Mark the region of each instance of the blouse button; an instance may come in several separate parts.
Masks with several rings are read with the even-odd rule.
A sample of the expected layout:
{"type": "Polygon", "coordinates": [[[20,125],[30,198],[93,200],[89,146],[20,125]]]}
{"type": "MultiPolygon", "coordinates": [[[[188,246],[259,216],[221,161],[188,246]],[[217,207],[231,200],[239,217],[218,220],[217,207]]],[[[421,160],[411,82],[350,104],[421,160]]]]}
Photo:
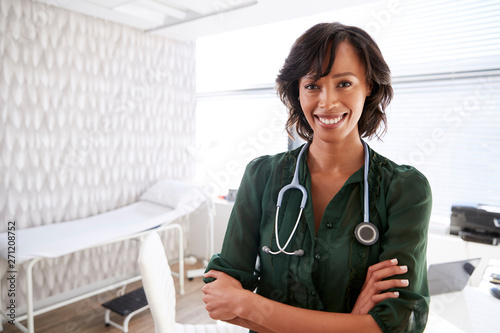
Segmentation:
{"type": "Polygon", "coordinates": [[[314,296],[316,296],[316,292],[315,291],[311,291],[311,295],[314,296]]]}
{"type": "Polygon", "coordinates": [[[316,254],[315,257],[316,260],[320,260],[321,259],[321,255],[320,254],[316,254]]]}
{"type": "Polygon", "coordinates": [[[331,229],[333,226],[333,224],[329,222],[329,223],[326,224],[327,228],[331,229]]]}

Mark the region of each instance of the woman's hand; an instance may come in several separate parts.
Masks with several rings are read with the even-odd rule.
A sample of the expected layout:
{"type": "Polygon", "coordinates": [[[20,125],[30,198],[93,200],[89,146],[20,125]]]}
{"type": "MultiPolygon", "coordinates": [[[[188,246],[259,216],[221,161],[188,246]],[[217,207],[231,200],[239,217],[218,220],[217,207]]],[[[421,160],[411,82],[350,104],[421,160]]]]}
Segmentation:
{"type": "Polygon", "coordinates": [[[209,313],[210,317],[215,320],[220,320],[229,321],[237,317],[236,310],[243,304],[240,301],[241,297],[247,290],[243,289],[240,282],[227,274],[226,273],[214,270],[211,270],[203,275],[206,278],[216,278],[213,282],[207,284],[201,289],[204,294],[203,300],[206,304],[206,309],[209,313]]]}
{"type": "Polygon", "coordinates": [[[399,292],[388,292],[380,293],[383,291],[392,288],[408,286],[409,282],[405,279],[395,279],[383,280],[385,278],[400,274],[406,273],[408,269],[407,266],[397,266],[397,259],[392,259],[381,262],[371,266],[368,268],[367,275],[359,296],[358,297],[351,314],[366,314],[376,305],[380,302],[386,299],[399,297],[399,292]]]}

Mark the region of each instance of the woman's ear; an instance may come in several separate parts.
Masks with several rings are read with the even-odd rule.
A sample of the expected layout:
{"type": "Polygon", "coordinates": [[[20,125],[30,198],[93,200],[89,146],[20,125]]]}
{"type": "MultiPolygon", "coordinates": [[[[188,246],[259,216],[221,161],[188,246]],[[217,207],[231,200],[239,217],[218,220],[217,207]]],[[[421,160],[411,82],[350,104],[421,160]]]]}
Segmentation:
{"type": "Polygon", "coordinates": [[[372,91],[373,86],[373,82],[371,79],[368,83],[367,81],[368,85],[368,87],[366,97],[370,96],[372,91]]]}

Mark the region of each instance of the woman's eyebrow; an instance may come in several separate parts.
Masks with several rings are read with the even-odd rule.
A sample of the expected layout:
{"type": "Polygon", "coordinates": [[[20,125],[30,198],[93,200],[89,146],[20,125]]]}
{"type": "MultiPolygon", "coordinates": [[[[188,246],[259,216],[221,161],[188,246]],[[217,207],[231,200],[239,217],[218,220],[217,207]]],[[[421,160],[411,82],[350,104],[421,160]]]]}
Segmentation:
{"type": "MultiPolygon", "coordinates": [[[[354,73],[350,72],[341,72],[343,73],[338,73],[331,75],[331,78],[335,78],[349,76],[354,76],[356,79],[357,77],[354,73]]],[[[303,75],[302,79],[311,80],[315,80],[318,78],[313,74],[308,74],[304,76],[303,75]]]]}
{"type": "Polygon", "coordinates": [[[357,77],[354,73],[350,72],[342,72],[344,73],[340,73],[334,74],[330,77],[335,78],[346,76],[353,76],[357,78],[357,77]]]}
{"type": "Polygon", "coordinates": [[[306,75],[301,78],[303,79],[312,80],[316,80],[316,76],[312,74],[306,74],[306,75]]]}

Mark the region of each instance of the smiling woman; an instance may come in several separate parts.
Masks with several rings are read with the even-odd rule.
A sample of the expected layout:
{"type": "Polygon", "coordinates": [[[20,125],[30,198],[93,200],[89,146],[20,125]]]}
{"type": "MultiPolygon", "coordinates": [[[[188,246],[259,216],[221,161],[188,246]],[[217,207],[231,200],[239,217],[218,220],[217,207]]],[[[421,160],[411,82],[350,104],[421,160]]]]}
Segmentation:
{"type": "Polygon", "coordinates": [[[429,302],[426,273],[426,244],[431,205],[430,187],[424,176],[413,167],[396,164],[372,150],[360,139],[375,134],[383,121],[385,109],[392,96],[388,67],[373,39],[361,29],[336,23],[314,25],[295,42],[276,81],[278,93],[289,110],[288,128],[295,126],[300,136],[308,142],[300,149],[254,159],[246,168],[228,225],[221,253],[214,255],[205,273],[204,301],[212,318],[224,320],[261,332],[328,332],[335,330],[346,332],[422,332],[426,324],[429,302]],[[367,241],[354,230],[365,221],[379,236],[367,241]]]}
{"type": "MultiPolygon", "coordinates": [[[[357,110],[359,114],[355,122],[360,122],[361,134],[369,137],[373,136],[381,123],[385,125],[386,119],[384,111],[392,99],[392,89],[389,69],[383,70],[386,66],[377,44],[366,42],[371,38],[367,35],[361,34],[355,39],[350,38],[346,44],[347,34],[341,34],[334,39],[327,39],[328,43],[313,53],[307,52],[312,48],[326,38],[330,30],[326,29],[320,35],[312,36],[305,34],[296,41],[296,45],[302,45],[295,54],[291,54],[287,59],[283,70],[277,80],[279,93],[282,100],[292,113],[287,127],[290,128],[297,121],[297,133],[305,139],[310,139],[312,134],[310,124],[301,112],[304,105],[304,97],[309,96],[317,96],[322,90],[319,84],[327,84],[334,85],[336,89],[327,88],[332,92],[338,92],[339,96],[332,94],[330,98],[349,98],[362,104],[356,106],[351,110],[357,110]],[[301,77],[299,90],[296,89],[295,82],[291,78],[301,77]],[[361,114],[361,110],[366,104],[366,112],[361,114]],[[362,98],[356,94],[361,94],[362,98]]],[[[331,103],[321,107],[331,109],[338,100],[325,100],[321,103],[331,103]]],[[[313,99],[308,97],[308,103],[313,99]]]]}
{"type": "MultiPolygon", "coordinates": [[[[359,137],[358,122],[362,114],[366,96],[371,94],[371,84],[366,81],[364,65],[360,60],[352,45],[346,41],[338,45],[335,51],[334,64],[327,74],[319,78],[308,75],[299,80],[299,93],[300,105],[311,129],[318,139],[329,140],[345,140],[347,136],[359,137]],[[332,130],[342,127],[342,132],[332,130]],[[352,71],[344,72],[347,68],[352,71]]],[[[327,53],[325,60],[330,58],[327,53]]]]}

